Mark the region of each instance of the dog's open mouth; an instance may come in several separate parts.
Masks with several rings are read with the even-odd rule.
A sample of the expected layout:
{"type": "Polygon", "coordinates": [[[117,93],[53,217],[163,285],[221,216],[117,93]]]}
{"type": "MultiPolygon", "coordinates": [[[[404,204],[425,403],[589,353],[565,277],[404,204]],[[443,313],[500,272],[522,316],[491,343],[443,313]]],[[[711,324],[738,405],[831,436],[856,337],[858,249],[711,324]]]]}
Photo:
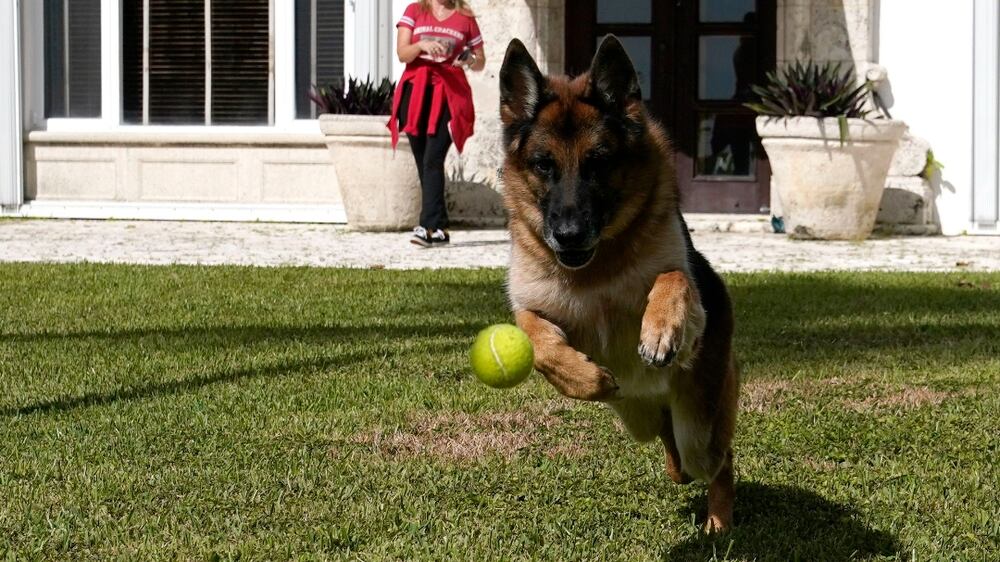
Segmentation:
{"type": "Polygon", "coordinates": [[[587,265],[593,258],[597,249],[595,248],[584,250],[569,250],[556,252],[556,257],[560,264],[569,269],[578,269],[587,265]]]}

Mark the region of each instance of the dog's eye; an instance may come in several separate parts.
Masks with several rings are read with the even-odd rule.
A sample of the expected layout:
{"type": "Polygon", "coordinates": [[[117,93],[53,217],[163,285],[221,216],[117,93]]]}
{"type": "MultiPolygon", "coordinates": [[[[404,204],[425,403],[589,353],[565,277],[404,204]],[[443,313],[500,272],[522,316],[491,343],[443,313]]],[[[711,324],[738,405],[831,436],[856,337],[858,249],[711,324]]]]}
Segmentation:
{"type": "Polygon", "coordinates": [[[586,157],[585,163],[591,165],[602,165],[607,163],[610,158],[610,153],[603,151],[594,151],[587,154],[586,157]]]}
{"type": "Polygon", "coordinates": [[[550,159],[540,159],[533,164],[533,168],[536,173],[541,176],[546,177],[552,174],[554,170],[555,166],[554,162],[550,159]]]}
{"type": "Polygon", "coordinates": [[[581,169],[583,175],[588,178],[593,178],[599,176],[608,166],[610,159],[608,153],[598,152],[588,153],[582,164],[581,169]]]}

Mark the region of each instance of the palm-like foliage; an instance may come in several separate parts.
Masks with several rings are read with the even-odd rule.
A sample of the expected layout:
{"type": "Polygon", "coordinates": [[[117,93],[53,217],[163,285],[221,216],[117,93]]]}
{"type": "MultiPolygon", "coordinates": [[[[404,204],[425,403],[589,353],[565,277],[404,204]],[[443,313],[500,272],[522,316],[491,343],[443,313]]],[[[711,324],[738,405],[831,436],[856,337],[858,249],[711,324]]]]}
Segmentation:
{"type": "Polygon", "coordinates": [[[813,62],[803,63],[798,61],[778,72],[768,72],[766,84],[751,86],[759,101],[744,104],[762,115],[785,117],[795,116],[830,117],[867,118],[872,111],[865,107],[866,98],[872,88],[869,81],[857,87],[854,72],[851,68],[843,69],[841,63],[826,63],[820,66],[813,62]]]}
{"type": "Polygon", "coordinates": [[[751,86],[759,101],[743,104],[761,115],[777,117],[789,117],[804,116],[820,118],[836,117],[839,123],[841,144],[847,139],[847,118],[869,118],[874,112],[864,105],[872,87],[871,82],[867,81],[858,87],[853,69],[844,67],[839,63],[827,63],[819,65],[811,61],[804,63],[797,61],[778,72],[768,72],[766,84],[751,86]]]}
{"type": "Polygon", "coordinates": [[[343,81],[320,87],[314,86],[309,95],[310,99],[316,104],[321,114],[323,113],[357,115],[386,115],[391,113],[393,96],[395,84],[387,78],[376,84],[369,78],[363,82],[353,77],[348,79],[346,86],[343,81]]]}

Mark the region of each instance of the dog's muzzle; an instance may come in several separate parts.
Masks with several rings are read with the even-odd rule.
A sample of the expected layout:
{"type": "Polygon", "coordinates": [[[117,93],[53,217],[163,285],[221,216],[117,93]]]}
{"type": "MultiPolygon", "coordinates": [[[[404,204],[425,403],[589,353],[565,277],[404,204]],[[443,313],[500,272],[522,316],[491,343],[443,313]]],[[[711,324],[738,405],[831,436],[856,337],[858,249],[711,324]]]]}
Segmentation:
{"type": "Polygon", "coordinates": [[[573,270],[582,268],[589,264],[593,259],[596,252],[596,247],[583,250],[564,250],[555,252],[558,262],[565,267],[573,270]]]}
{"type": "Polygon", "coordinates": [[[599,240],[598,231],[586,215],[580,217],[574,212],[564,212],[551,212],[547,218],[544,230],[544,237],[547,244],[553,251],[559,263],[564,267],[570,269],[581,269],[590,263],[594,257],[599,240]]]}

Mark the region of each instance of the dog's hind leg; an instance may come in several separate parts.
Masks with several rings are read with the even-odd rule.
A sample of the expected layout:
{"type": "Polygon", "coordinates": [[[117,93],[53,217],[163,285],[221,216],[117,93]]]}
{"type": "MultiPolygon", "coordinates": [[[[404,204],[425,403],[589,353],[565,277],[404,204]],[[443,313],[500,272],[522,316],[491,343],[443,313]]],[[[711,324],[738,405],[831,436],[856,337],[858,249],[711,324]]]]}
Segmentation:
{"type": "Polygon", "coordinates": [[[733,508],[735,493],[734,489],[733,458],[732,449],[726,451],[726,458],[719,472],[708,486],[708,517],[705,527],[706,532],[721,532],[727,530],[732,525],[733,508]]]}
{"type": "Polygon", "coordinates": [[[684,473],[681,467],[681,458],[677,446],[673,430],[673,426],[669,410],[664,414],[664,420],[660,435],[661,440],[664,444],[666,461],[666,469],[669,476],[675,483],[683,485],[688,484],[694,480],[688,474],[684,473]]]}

